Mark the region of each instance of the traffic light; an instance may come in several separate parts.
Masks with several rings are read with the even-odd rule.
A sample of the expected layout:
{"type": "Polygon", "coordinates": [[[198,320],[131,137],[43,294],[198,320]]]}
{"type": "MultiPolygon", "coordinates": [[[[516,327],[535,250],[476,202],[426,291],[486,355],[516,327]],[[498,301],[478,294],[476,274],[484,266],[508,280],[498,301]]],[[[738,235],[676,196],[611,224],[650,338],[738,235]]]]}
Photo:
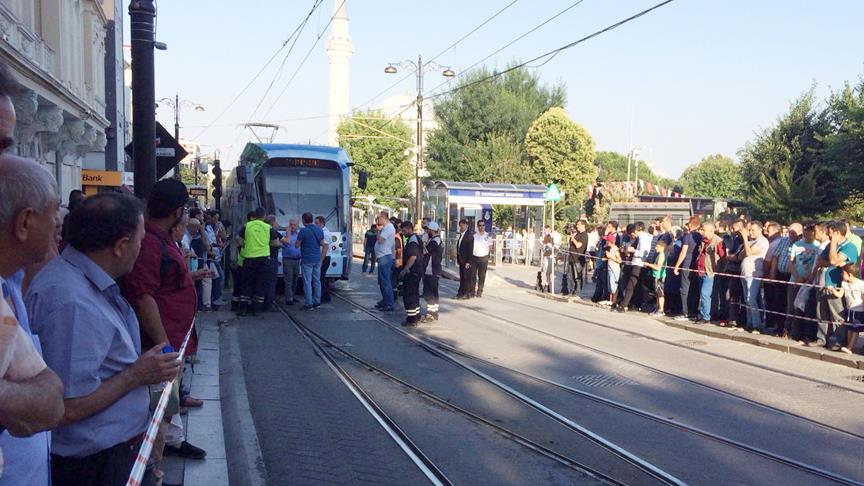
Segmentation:
{"type": "Polygon", "coordinates": [[[216,208],[218,211],[221,207],[222,187],[222,173],[220,165],[220,160],[217,159],[213,161],[213,166],[212,173],[214,177],[212,182],[213,188],[212,195],[214,199],[216,208]]]}

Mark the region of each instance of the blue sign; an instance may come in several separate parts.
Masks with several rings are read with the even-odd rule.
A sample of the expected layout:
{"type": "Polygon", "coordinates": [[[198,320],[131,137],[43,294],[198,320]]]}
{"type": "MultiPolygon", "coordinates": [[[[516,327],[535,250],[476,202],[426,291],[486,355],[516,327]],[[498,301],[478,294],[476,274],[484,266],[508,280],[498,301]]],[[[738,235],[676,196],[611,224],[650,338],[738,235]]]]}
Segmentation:
{"type": "Polygon", "coordinates": [[[544,199],[544,192],[530,192],[508,191],[473,190],[471,189],[448,189],[448,195],[455,196],[465,196],[485,198],[489,197],[500,198],[525,199],[544,199]]]}

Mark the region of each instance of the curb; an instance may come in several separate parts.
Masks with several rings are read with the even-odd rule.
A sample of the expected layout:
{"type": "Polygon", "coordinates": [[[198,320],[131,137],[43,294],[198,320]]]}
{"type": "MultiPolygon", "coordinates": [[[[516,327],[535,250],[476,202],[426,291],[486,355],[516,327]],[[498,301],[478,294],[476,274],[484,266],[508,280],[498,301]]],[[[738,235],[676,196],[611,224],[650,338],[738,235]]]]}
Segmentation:
{"type": "Polygon", "coordinates": [[[220,324],[219,328],[220,338],[220,394],[223,414],[222,418],[226,444],[230,444],[227,455],[229,484],[244,486],[265,486],[269,483],[248,399],[236,327],[220,324]]]}
{"type": "MultiPolygon", "coordinates": [[[[755,346],[835,364],[857,369],[864,369],[864,356],[839,354],[835,352],[826,352],[820,348],[812,348],[793,345],[778,338],[757,337],[751,334],[728,330],[710,325],[698,325],[666,319],[652,319],[646,315],[645,317],[668,326],[692,332],[696,334],[750,344],[755,346]]],[[[560,302],[570,302],[597,308],[604,308],[593,303],[585,302],[583,299],[539,292],[535,290],[528,290],[527,293],[543,298],[560,302]]]]}

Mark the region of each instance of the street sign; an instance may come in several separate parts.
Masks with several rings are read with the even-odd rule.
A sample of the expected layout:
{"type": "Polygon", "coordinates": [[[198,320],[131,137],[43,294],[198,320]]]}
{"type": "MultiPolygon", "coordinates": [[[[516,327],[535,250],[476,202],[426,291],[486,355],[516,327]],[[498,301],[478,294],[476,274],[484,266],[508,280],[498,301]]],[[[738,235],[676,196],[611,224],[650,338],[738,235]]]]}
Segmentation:
{"type": "Polygon", "coordinates": [[[196,185],[198,186],[189,186],[188,188],[190,196],[202,196],[206,197],[207,195],[207,190],[206,186],[196,185]]]}
{"type": "Polygon", "coordinates": [[[555,183],[551,183],[548,187],[546,193],[545,191],[544,197],[545,201],[558,202],[563,198],[563,192],[560,191],[558,187],[555,183]]]}
{"type": "MultiPolygon", "coordinates": [[[[157,165],[156,176],[157,180],[160,179],[184,159],[189,154],[158,121],[156,124],[156,132],[157,136],[156,143],[156,158],[157,165]]],[[[131,142],[125,147],[125,151],[131,158],[133,154],[131,142]]]]}

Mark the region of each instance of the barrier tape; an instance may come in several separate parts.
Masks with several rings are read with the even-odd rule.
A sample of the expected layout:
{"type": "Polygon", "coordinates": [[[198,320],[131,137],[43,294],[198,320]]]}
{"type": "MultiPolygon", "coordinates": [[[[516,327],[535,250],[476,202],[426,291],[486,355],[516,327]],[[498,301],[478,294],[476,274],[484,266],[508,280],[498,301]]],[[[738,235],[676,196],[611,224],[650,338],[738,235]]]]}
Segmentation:
{"type": "MultiPolygon", "coordinates": [[[[837,325],[847,324],[843,321],[831,321],[802,315],[792,314],[754,307],[748,305],[743,301],[739,302],[730,304],[741,308],[757,310],[763,313],[777,315],[800,320],[818,323],[829,323],[837,325]]],[[[752,280],[774,283],[778,283],[803,287],[809,287],[815,289],[835,289],[835,287],[829,287],[821,285],[809,283],[802,283],[759,277],[752,277],[752,280]]],[[[602,258],[586,254],[564,250],[560,250],[561,253],[572,254],[595,260],[603,260],[608,261],[608,258],[602,258]]],[[[714,276],[725,276],[738,279],[746,278],[739,275],[718,272],[714,272],[714,276]]],[[[694,272],[698,272],[698,270],[681,267],[678,271],[694,272]]],[[[639,266],[629,261],[621,261],[621,265],[639,266]]],[[[664,268],[671,269],[675,268],[664,264],[664,268]]],[[[642,268],[650,268],[644,265],[642,268]]]]}
{"type": "MultiPolygon", "coordinates": [[[[713,272],[713,276],[724,276],[738,279],[745,278],[750,278],[754,280],[771,283],[776,283],[821,289],[836,288],[823,285],[804,282],[796,282],[774,279],[763,277],[745,277],[739,274],[733,274],[721,272],[713,272]]],[[[608,258],[594,256],[562,249],[557,251],[562,254],[571,254],[595,260],[599,260],[608,261],[608,258]]],[[[698,269],[679,267],[679,272],[699,272],[698,269]]],[[[622,261],[620,265],[641,266],[629,261],[622,261]]],[[[675,266],[663,265],[668,270],[674,270],[675,266]]],[[[642,264],[643,268],[650,268],[642,264]]]]}
{"type": "MultiPolygon", "coordinates": [[[[160,424],[162,421],[167,404],[174,382],[179,377],[175,377],[171,381],[166,382],[152,417],[149,423],[138,454],[136,458],[128,480],[125,486],[140,486],[152,449],[160,424]]],[[[194,319],[183,341],[179,353],[178,359],[181,363],[184,358],[187,345],[195,325],[194,319]]]]}

